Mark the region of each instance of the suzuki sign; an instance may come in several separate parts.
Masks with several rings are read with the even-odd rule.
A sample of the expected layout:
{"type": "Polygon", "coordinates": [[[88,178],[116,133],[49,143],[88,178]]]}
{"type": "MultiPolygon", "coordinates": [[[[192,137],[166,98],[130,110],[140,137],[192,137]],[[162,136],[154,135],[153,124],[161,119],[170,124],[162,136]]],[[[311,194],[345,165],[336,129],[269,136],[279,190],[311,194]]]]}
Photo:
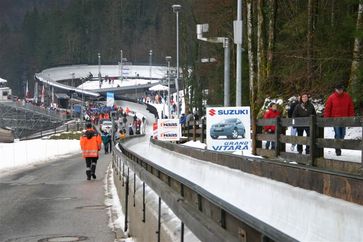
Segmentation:
{"type": "Polygon", "coordinates": [[[214,108],[207,108],[207,147],[209,150],[225,152],[230,152],[232,153],[238,151],[250,150],[251,145],[250,128],[250,107],[218,107],[214,108]]]}

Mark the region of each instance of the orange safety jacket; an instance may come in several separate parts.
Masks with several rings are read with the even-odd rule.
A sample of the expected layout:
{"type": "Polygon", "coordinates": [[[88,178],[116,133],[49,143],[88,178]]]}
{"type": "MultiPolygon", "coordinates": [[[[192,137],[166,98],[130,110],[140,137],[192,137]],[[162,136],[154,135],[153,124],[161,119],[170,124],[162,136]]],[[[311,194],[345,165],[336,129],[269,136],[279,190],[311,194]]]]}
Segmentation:
{"type": "Polygon", "coordinates": [[[92,129],[87,129],[82,135],[80,139],[80,145],[82,150],[82,154],[83,158],[92,157],[98,157],[98,151],[100,151],[102,142],[101,139],[101,137],[94,129],[90,128],[92,129]]]}

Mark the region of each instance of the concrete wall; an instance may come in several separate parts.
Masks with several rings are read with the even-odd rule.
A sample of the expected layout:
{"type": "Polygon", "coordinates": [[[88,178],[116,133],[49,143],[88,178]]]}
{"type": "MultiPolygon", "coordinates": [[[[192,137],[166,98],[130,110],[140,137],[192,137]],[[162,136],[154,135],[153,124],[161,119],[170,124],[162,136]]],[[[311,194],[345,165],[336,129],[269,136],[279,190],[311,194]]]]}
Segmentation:
{"type": "MultiPolygon", "coordinates": [[[[142,182],[136,175],[136,192],[134,196],[134,177],[133,172],[129,169],[129,186],[128,209],[128,227],[129,236],[133,237],[138,242],[150,242],[158,240],[158,197],[146,184],[145,189],[145,201],[146,205],[145,218],[145,222],[143,222],[143,189],[142,182]]],[[[161,242],[180,241],[181,239],[181,222],[163,202],[161,204],[161,242]]],[[[120,180],[120,174],[114,173],[114,180],[120,200],[124,214],[126,206],[125,200],[126,192],[126,176],[120,180]],[[124,179],[124,186],[122,186],[122,179],[124,179]]],[[[189,242],[199,241],[186,226],[184,229],[184,241],[189,242]]]]}

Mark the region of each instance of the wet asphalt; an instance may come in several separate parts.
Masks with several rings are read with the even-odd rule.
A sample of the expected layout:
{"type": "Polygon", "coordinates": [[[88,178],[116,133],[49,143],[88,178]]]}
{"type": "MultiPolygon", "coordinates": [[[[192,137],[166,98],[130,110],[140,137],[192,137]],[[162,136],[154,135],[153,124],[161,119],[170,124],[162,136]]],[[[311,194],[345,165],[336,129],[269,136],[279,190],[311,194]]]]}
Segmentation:
{"type": "Polygon", "coordinates": [[[29,169],[18,171],[11,174],[0,174],[0,241],[10,242],[15,241],[27,242],[60,241],[85,241],[106,242],[115,240],[115,234],[108,225],[109,221],[105,204],[105,190],[104,183],[105,173],[111,160],[111,155],[102,153],[97,165],[96,180],[86,181],[85,163],[80,154],[58,160],[48,163],[34,166],[29,169]]]}

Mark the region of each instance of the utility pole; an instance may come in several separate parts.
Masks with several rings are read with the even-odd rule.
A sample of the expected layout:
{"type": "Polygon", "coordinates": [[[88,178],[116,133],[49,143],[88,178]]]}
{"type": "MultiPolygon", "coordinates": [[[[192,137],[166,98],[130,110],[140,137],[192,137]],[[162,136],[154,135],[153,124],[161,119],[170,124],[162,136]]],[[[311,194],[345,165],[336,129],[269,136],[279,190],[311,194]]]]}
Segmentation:
{"type": "Polygon", "coordinates": [[[123,50],[120,50],[120,79],[122,83],[123,80],[123,50]]]}
{"type": "Polygon", "coordinates": [[[152,56],[153,52],[151,49],[149,52],[149,66],[150,64],[149,77],[151,81],[152,78],[152,56]]]}
{"type": "Polygon", "coordinates": [[[243,35],[242,26],[243,28],[242,21],[242,0],[237,0],[237,20],[234,21],[234,41],[237,46],[236,51],[236,102],[236,106],[242,106],[242,43],[243,35]]]}
{"type": "Polygon", "coordinates": [[[180,115],[179,98],[179,12],[181,8],[181,5],[180,5],[174,4],[176,5],[172,5],[173,11],[175,14],[176,12],[176,80],[175,78],[176,95],[177,118],[179,119],[180,115]]]}

